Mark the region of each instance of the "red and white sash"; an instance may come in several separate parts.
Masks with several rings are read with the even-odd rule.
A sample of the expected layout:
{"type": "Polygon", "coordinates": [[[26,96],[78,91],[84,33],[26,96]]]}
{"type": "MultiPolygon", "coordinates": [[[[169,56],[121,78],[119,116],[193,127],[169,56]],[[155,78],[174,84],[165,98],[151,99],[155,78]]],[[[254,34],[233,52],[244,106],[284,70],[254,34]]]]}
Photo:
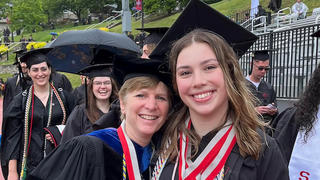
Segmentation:
{"type": "MultiPolygon", "coordinates": [[[[209,143],[200,155],[196,159],[193,163],[190,159],[191,153],[191,147],[188,148],[189,140],[184,133],[180,133],[180,141],[179,164],[179,180],[186,179],[190,180],[197,179],[214,179],[219,173],[223,167],[232,149],[236,143],[236,138],[234,126],[232,124],[231,120],[228,120],[224,126],[215,136],[209,143]]],[[[186,121],[186,125],[189,129],[191,125],[191,121],[190,119],[186,121]]]]}
{"type": "Polygon", "coordinates": [[[132,142],[128,136],[127,135],[124,129],[125,129],[125,121],[124,119],[121,125],[117,130],[118,135],[123,149],[123,152],[125,156],[125,161],[128,173],[129,179],[132,180],[141,180],[141,176],[139,168],[139,165],[135,148],[132,142]]]}

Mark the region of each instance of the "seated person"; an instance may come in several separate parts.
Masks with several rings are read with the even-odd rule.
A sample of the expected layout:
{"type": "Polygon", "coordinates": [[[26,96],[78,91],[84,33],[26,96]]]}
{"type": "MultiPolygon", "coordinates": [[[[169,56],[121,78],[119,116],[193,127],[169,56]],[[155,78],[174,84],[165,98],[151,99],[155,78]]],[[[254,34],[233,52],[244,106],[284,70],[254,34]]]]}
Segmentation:
{"type": "Polygon", "coordinates": [[[302,2],[300,1],[302,0],[296,0],[296,2],[292,7],[292,13],[296,15],[297,15],[297,19],[304,19],[306,16],[307,10],[308,12],[308,7],[302,2]]]}

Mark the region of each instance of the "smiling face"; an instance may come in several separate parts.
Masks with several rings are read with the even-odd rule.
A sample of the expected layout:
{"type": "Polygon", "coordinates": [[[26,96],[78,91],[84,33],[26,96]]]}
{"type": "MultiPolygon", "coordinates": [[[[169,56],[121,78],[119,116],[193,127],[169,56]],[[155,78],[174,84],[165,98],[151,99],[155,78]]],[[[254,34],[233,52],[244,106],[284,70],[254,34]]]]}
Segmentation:
{"type": "Polygon", "coordinates": [[[160,81],[155,87],[145,88],[135,90],[127,92],[124,97],[120,96],[120,100],[121,112],[125,116],[126,122],[126,132],[131,139],[135,140],[134,136],[135,137],[146,138],[146,139],[151,138],[154,133],[158,131],[165,122],[166,121],[169,107],[169,96],[167,87],[160,81]]]}
{"type": "Polygon", "coordinates": [[[42,62],[42,63],[31,65],[30,69],[28,69],[28,74],[31,78],[35,86],[41,86],[39,87],[46,86],[49,82],[49,81],[51,73],[51,68],[49,68],[46,62],[42,62]]]}
{"type": "Polygon", "coordinates": [[[92,86],[92,90],[94,95],[97,100],[108,100],[110,98],[112,91],[112,85],[110,77],[96,77],[94,78],[93,79],[92,86]]]}
{"type": "Polygon", "coordinates": [[[189,46],[185,47],[180,53],[177,58],[176,71],[176,81],[177,87],[180,97],[184,103],[189,109],[190,115],[196,114],[198,116],[210,116],[216,113],[223,113],[227,111],[228,105],[228,99],[226,87],[224,79],[224,75],[222,70],[219,64],[215,54],[211,48],[205,43],[200,43],[194,42],[189,46]]]}

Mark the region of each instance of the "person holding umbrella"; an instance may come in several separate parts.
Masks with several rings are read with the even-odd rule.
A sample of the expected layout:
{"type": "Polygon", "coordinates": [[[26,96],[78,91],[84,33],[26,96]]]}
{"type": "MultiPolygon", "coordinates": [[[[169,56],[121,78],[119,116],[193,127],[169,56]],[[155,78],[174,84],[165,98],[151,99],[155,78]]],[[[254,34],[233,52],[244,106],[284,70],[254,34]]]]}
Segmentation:
{"type": "Polygon", "coordinates": [[[2,149],[1,157],[2,165],[2,169],[6,177],[10,180],[24,179],[28,173],[32,171],[47,154],[52,147],[52,144],[47,140],[51,139],[49,135],[44,132],[52,126],[64,124],[73,108],[74,104],[72,96],[65,91],[56,89],[51,82],[51,76],[52,68],[45,55],[38,51],[30,51],[20,58],[26,61],[28,72],[27,72],[33,83],[29,88],[16,96],[10,104],[7,110],[4,118],[6,122],[5,132],[4,133],[5,135],[1,149],[2,149]]]}
{"type": "MultiPolygon", "coordinates": [[[[97,65],[90,66],[80,72],[83,75],[87,76],[89,81],[87,84],[86,102],[80,105],[76,106],[68,118],[66,126],[63,132],[61,143],[63,143],[72,138],[79,135],[86,134],[93,131],[92,125],[95,124],[102,115],[107,113],[112,110],[112,107],[114,111],[119,111],[114,109],[115,105],[110,104],[118,98],[118,89],[116,83],[112,77],[112,73],[110,65],[99,64],[97,65]]],[[[118,127],[120,124],[120,119],[115,119],[115,121],[110,121],[110,124],[108,124],[108,127],[118,127]]]]}

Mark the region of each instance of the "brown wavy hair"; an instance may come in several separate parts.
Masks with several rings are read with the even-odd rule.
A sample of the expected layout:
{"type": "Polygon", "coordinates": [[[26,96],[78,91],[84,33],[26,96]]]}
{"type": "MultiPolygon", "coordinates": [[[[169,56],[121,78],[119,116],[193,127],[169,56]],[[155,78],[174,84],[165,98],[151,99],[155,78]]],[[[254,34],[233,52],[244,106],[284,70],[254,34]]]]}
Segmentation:
{"type": "MultiPolygon", "coordinates": [[[[255,98],[250,92],[247,87],[245,78],[242,73],[235,54],[233,50],[225,40],[218,35],[202,29],[197,29],[190,32],[174,43],[170,53],[169,62],[173,77],[173,86],[176,93],[177,93],[176,73],[176,65],[178,56],[183,49],[194,43],[204,43],[210,46],[216,56],[224,75],[229,104],[228,112],[228,117],[230,117],[233,122],[236,132],[237,143],[240,149],[240,153],[243,157],[248,156],[252,156],[256,159],[258,159],[262,146],[262,140],[257,131],[260,127],[263,131],[265,124],[259,120],[258,114],[255,110],[254,106],[255,98]]],[[[169,156],[170,160],[174,160],[178,154],[178,144],[179,132],[184,132],[189,138],[195,150],[192,156],[198,151],[198,146],[200,142],[200,138],[195,131],[186,129],[185,124],[185,119],[189,116],[188,107],[182,103],[178,110],[173,115],[166,129],[162,143],[161,152],[165,152],[165,156],[169,156]],[[168,139],[171,139],[171,144],[168,149],[164,150],[168,139]]]]}
{"type": "MultiPolygon", "coordinates": [[[[87,85],[88,86],[87,91],[87,101],[88,105],[86,108],[86,113],[88,118],[91,123],[93,123],[101,117],[100,110],[99,110],[96,104],[96,98],[94,94],[92,89],[93,87],[93,82],[94,78],[90,78],[87,85]]],[[[112,85],[112,90],[111,94],[109,98],[109,104],[110,104],[117,99],[118,99],[118,87],[115,81],[111,76],[110,78],[112,85]]]]}

